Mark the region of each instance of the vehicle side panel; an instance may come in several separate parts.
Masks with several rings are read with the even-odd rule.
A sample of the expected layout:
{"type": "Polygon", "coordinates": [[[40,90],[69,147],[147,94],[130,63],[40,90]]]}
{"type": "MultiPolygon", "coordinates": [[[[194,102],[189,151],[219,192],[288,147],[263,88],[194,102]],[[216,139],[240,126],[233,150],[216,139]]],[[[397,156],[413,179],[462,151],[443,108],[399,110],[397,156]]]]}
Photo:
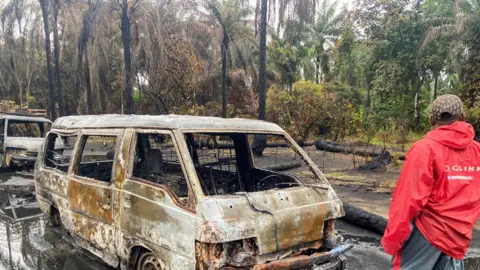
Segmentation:
{"type": "Polygon", "coordinates": [[[134,244],[133,238],[138,238],[137,243],[149,248],[155,252],[164,265],[164,269],[195,269],[195,248],[194,231],[195,217],[193,213],[176,205],[169,191],[165,188],[155,186],[137,181],[126,180],[121,191],[121,207],[120,227],[124,242],[120,245],[126,247],[134,244]]]}

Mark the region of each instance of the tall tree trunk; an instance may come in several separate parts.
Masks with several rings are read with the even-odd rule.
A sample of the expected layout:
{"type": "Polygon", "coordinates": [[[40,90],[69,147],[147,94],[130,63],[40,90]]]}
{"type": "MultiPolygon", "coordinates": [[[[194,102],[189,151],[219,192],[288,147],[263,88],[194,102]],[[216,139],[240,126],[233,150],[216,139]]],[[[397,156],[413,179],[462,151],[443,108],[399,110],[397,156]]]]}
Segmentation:
{"type": "Polygon", "coordinates": [[[126,105],[126,113],[130,114],[134,113],[133,106],[132,83],[132,71],[131,48],[131,24],[130,19],[128,13],[129,8],[128,5],[128,0],[122,0],[121,13],[121,26],[123,49],[124,58],[125,80],[125,90],[124,94],[126,105]]]}
{"type": "Polygon", "coordinates": [[[15,58],[12,56],[10,56],[10,67],[13,79],[13,81],[11,84],[10,89],[11,93],[14,98],[16,104],[22,105],[22,99],[23,101],[22,92],[22,87],[17,75],[16,71],[15,58]]]}
{"type": "Polygon", "coordinates": [[[43,21],[44,21],[45,44],[45,48],[47,67],[48,82],[49,92],[49,105],[50,113],[52,120],[55,120],[57,117],[55,106],[56,102],[55,97],[55,91],[53,81],[53,76],[51,64],[51,60],[50,37],[49,27],[48,14],[48,0],[39,0],[42,12],[43,21]]]}
{"type": "MultiPolygon", "coordinates": [[[[266,64],[266,46],[267,10],[268,0],[261,0],[261,11],[260,34],[260,43],[259,66],[258,90],[259,92],[259,120],[265,120],[266,108],[266,80],[265,76],[266,64]]],[[[262,156],[267,143],[267,137],[264,135],[256,135],[252,147],[253,153],[258,156],[262,156]]]]}
{"type": "Polygon", "coordinates": [[[108,72],[103,66],[99,66],[99,75],[100,85],[102,89],[100,89],[99,93],[101,102],[100,103],[99,110],[100,108],[100,113],[105,113],[107,110],[107,102],[105,101],[107,97],[106,98],[106,93],[110,93],[110,86],[108,78],[108,72]]]}
{"type": "Polygon", "coordinates": [[[55,81],[57,93],[57,99],[59,110],[59,116],[65,115],[63,103],[63,99],[61,83],[60,64],[60,47],[58,33],[58,16],[60,5],[60,0],[53,0],[53,24],[52,26],[54,42],[54,50],[55,72],[55,81]]]}
{"type": "Polygon", "coordinates": [[[267,8],[268,10],[267,4],[268,4],[267,0],[261,0],[261,16],[260,33],[260,37],[259,68],[258,88],[259,96],[259,120],[265,120],[266,108],[266,79],[265,75],[266,71],[266,50],[267,16],[267,8]]]}
{"type": "Polygon", "coordinates": [[[438,74],[433,75],[435,76],[434,81],[434,88],[433,99],[435,100],[437,98],[437,94],[438,80],[438,74]]]}
{"type": "Polygon", "coordinates": [[[316,65],[316,69],[315,80],[316,84],[319,84],[320,82],[320,73],[321,65],[320,67],[321,61],[321,57],[317,47],[316,65]]]}
{"type": "Polygon", "coordinates": [[[86,85],[87,99],[87,114],[91,114],[93,113],[92,96],[91,82],[90,71],[89,63],[88,52],[85,52],[85,56],[84,54],[85,59],[85,63],[84,76],[86,85]]]}
{"type": "Polygon", "coordinates": [[[226,32],[225,27],[224,30],[222,46],[222,72],[221,77],[222,75],[222,116],[223,118],[227,118],[227,58],[229,47],[229,38],[227,33],[226,32]]]}

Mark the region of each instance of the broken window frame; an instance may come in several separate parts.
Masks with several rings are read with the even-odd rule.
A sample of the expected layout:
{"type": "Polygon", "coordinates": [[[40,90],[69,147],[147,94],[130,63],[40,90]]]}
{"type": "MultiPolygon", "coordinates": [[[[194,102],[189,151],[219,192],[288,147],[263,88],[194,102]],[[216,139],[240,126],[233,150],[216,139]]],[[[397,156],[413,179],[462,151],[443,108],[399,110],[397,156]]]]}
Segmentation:
{"type": "Polygon", "coordinates": [[[14,138],[45,138],[45,137],[48,133],[51,127],[51,124],[47,122],[31,120],[25,120],[9,119],[5,119],[4,135],[7,137],[14,138]],[[11,122],[21,123],[25,123],[25,124],[27,128],[27,124],[38,124],[40,135],[39,137],[23,136],[19,136],[9,135],[8,133],[11,122]]]}
{"type": "Polygon", "coordinates": [[[87,129],[80,129],[78,135],[76,145],[75,143],[74,153],[71,158],[69,176],[74,178],[83,180],[106,186],[110,186],[114,184],[115,180],[115,169],[118,165],[118,161],[117,156],[121,149],[122,142],[123,138],[124,129],[111,129],[107,130],[87,129]],[[86,142],[89,136],[97,136],[116,137],[116,144],[114,156],[112,166],[111,178],[109,182],[103,181],[93,178],[82,176],[78,174],[79,165],[80,165],[83,152],[86,142]]]}
{"type": "Polygon", "coordinates": [[[129,180],[139,182],[148,185],[160,188],[168,194],[169,194],[175,204],[183,209],[191,212],[195,212],[196,197],[194,189],[192,187],[192,183],[191,176],[188,172],[184,158],[185,158],[180,148],[181,147],[178,142],[176,134],[170,130],[159,129],[161,130],[153,129],[135,129],[132,134],[131,138],[129,156],[126,176],[129,180]],[[180,165],[186,181],[188,190],[188,196],[187,203],[183,203],[174,190],[170,186],[162,184],[155,183],[146,179],[141,178],[133,175],[134,163],[135,158],[138,134],[150,134],[169,135],[174,145],[175,151],[179,160],[180,165]]]}
{"type": "Polygon", "coordinates": [[[76,146],[78,142],[80,137],[79,132],[65,133],[60,132],[56,131],[51,131],[53,132],[48,132],[45,137],[45,141],[42,149],[40,150],[42,154],[42,167],[48,170],[50,170],[63,174],[69,174],[72,168],[73,163],[76,150],[76,146]],[[54,134],[60,137],[72,137],[76,136],[75,143],[73,144],[72,155],[70,156],[70,160],[66,171],[59,170],[58,168],[51,167],[46,165],[47,159],[47,149],[49,141],[51,134],[54,134]]]}
{"type": "MultiPolygon", "coordinates": [[[[316,178],[316,184],[323,184],[330,185],[330,184],[324,175],[303,149],[295,141],[287,132],[276,132],[256,130],[234,130],[228,129],[211,131],[213,130],[195,129],[182,129],[180,132],[186,152],[189,157],[185,157],[185,162],[188,162],[191,168],[191,179],[195,179],[195,185],[200,188],[195,189],[199,193],[198,197],[213,197],[217,196],[222,197],[229,196],[233,196],[236,194],[216,195],[209,195],[204,192],[201,186],[200,176],[198,176],[195,166],[187,145],[187,134],[219,134],[234,133],[252,135],[268,135],[283,136],[287,142],[291,145],[291,148],[305,163],[316,178]]],[[[251,160],[253,166],[254,157],[251,149],[251,145],[249,145],[248,149],[251,160]]],[[[300,183],[304,183],[300,178],[300,183]]],[[[263,191],[254,191],[257,192],[265,192],[263,191]]],[[[290,187],[294,189],[298,187],[290,187]]]]}

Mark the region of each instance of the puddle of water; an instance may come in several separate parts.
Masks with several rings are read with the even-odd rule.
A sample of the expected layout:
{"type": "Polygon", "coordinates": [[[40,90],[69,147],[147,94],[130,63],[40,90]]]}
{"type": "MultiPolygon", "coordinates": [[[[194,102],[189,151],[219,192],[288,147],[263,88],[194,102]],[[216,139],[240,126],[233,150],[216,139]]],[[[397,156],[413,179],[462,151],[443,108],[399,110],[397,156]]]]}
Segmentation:
{"type": "Polygon", "coordinates": [[[97,259],[90,256],[74,245],[71,239],[57,229],[50,228],[36,201],[34,194],[33,174],[23,172],[21,173],[8,173],[0,174],[0,270],[48,270],[52,269],[67,270],[83,269],[88,270],[110,270],[97,259]]]}

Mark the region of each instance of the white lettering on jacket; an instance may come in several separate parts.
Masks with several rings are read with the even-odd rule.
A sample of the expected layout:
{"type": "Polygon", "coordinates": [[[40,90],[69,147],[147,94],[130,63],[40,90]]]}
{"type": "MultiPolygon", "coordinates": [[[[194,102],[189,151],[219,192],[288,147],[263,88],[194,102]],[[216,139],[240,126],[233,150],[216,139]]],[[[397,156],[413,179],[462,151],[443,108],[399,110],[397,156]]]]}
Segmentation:
{"type": "Polygon", "coordinates": [[[451,166],[449,165],[445,165],[445,172],[455,171],[456,172],[480,172],[480,166],[463,166],[455,165],[451,166]]]}

